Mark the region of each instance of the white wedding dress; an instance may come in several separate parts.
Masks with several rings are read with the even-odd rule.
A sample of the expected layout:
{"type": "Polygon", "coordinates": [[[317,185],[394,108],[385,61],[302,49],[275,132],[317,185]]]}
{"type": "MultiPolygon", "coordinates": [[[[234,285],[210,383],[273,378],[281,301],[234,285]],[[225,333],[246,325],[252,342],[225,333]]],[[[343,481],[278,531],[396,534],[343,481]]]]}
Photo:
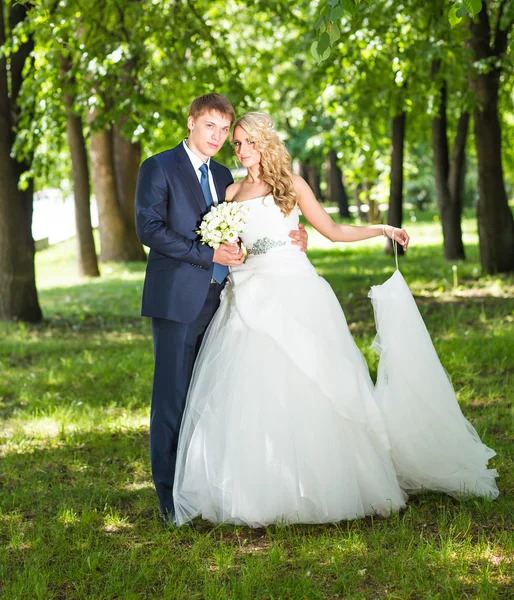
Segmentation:
{"type": "Polygon", "coordinates": [[[397,272],[385,285],[372,288],[381,354],[376,392],[366,364],[352,337],[339,303],[329,284],[317,274],[305,254],[290,242],[289,231],[298,227],[298,209],[285,218],[270,196],[244,201],[250,212],[242,239],[250,253],[245,263],[231,271],[219,308],[208,329],[194,369],[179,439],[174,494],[177,525],[199,516],[211,521],[264,526],[273,523],[326,523],[376,514],[387,515],[404,507],[408,494],[422,489],[496,497],[495,471],[487,468],[487,461],[495,453],[485,446],[462,415],[448,381],[422,323],[407,336],[398,311],[394,310],[396,331],[387,328],[387,304],[395,304],[397,272]],[[395,339],[410,347],[398,349],[395,339]]]}

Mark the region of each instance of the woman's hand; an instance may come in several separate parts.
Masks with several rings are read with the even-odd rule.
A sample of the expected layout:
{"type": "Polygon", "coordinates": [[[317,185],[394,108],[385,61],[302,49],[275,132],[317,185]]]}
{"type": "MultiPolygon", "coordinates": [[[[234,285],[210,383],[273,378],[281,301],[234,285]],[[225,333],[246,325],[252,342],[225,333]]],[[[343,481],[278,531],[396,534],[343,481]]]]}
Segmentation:
{"type": "Polygon", "coordinates": [[[410,237],[404,229],[394,227],[390,225],[383,225],[383,234],[387,237],[393,240],[402,245],[405,252],[409,246],[410,237]]]}

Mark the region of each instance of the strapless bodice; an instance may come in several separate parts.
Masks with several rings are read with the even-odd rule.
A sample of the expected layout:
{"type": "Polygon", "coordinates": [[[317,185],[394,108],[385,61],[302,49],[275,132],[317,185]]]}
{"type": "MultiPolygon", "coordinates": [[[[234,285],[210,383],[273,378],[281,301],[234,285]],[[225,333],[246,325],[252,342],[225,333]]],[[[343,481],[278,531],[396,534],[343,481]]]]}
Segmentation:
{"type": "Polygon", "coordinates": [[[294,208],[288,216],[284,215],[275,203],[272,194],[241,201],[241,203],[248,208],[247,223],[240,237],[247,248],[249,253],[248,258],[277,251],[286,252],[300,252],[299,246],[292,245],[292,240],[289,236],[290,231],[298,228],[299,220],[298,207],[294,208]]]}
{"type": "Polygon", "coordinates": [[[248,256],[242,265],[230,268],[231,275],[230,280],[234,285],[249,275],[256,275],[260,273],[274,273],[281,276],[294,273],[312,276],[317,276],[313,267],[306,255],[299,246],[292,243],[293,239],[289,237],[290,230],[298,230],[299,214],[298,206],[294,208],[288,216],[284,215],[275,203],[272,194],[243,201],[240,202],[248,208],[245,227],[240,237],[248,251],[248,256]]]}

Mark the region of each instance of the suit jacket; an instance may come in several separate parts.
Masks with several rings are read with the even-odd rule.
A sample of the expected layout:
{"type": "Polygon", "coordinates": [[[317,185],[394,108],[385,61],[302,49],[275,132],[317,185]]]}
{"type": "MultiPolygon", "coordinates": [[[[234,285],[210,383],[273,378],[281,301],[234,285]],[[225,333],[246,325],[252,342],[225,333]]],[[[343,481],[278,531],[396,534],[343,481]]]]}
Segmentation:
{"type": "MultiPolygon", "coordinates": [[[[212,275],[214,249],[200,242],[196,231],[207,209],[205,199],[197,176],[182,143],[174,148],[151,157],[144,161],[140,168],[137,185],[135,204],[137,234],[142,244],[150,248],[143,291],[142,316],[168,319],[189,324],[198,317],[206,299],[212,275]]],[[[226,187],[233,182],[230,170],[211,159],[210,166],[220,202],[224,199],[226,187]]]]}

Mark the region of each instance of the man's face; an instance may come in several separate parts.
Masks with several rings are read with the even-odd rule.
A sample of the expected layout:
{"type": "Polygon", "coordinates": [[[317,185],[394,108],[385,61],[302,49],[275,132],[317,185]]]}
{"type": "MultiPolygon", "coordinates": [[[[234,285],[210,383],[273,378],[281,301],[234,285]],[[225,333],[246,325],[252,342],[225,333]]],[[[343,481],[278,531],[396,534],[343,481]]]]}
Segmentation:
{"type": "Polygon", "coordinates": [[[188,146],[205,161],[210,157],[214,156],[220,149],[228,136],[231,124],[230,118],[216,111],[202,113],[201,115],[195,118],[190,116],[188,119],[188,127],[189,131],[188,142],[188,146]]]}

